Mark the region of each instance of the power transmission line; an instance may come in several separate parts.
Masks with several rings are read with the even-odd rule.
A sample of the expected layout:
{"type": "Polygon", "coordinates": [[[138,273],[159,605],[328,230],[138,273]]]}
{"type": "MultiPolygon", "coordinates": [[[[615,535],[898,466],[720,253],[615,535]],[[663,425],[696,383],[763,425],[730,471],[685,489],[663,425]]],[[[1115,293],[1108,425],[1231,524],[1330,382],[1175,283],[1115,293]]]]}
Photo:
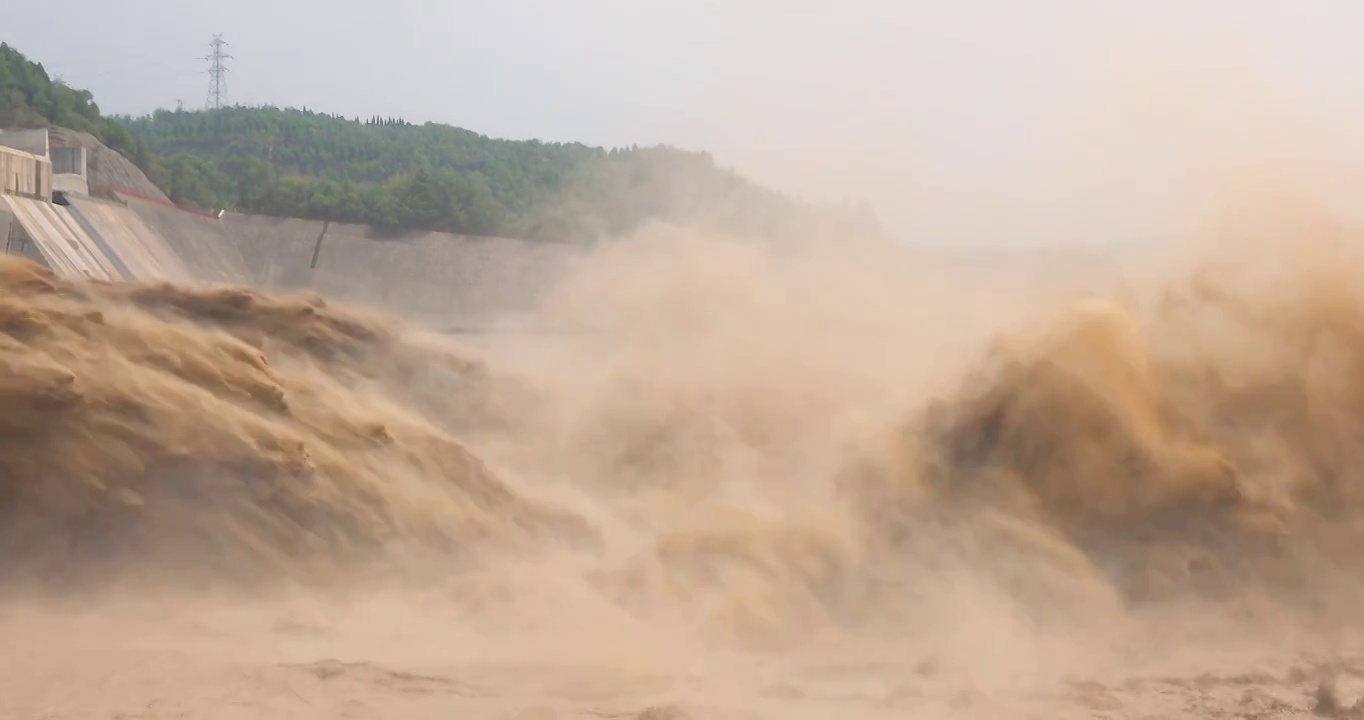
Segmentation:
{"type": "Polygon", "coordinates": [[[224,60],[233,59],[232,55],[226,53],[223,49],[228,43],[222,39],[221,34],[215,34],[210,45],[212,52],[203,59],[209,62],[209,87],[206,104],[206,108],[212,110],[221,109],[226,95],[226,75],[229,69],[224,65],[224,60]]]}

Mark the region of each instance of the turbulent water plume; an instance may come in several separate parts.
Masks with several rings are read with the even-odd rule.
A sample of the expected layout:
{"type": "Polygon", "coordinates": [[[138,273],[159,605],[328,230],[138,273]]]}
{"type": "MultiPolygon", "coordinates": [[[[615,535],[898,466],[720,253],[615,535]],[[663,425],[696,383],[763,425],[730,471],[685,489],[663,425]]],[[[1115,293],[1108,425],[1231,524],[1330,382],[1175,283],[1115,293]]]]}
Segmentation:
{"type": "Polygon", "coordinates": [[[865,265],[806,250],[784,258],[761,246],[714,242],[658,231],[602,250],[551,298],[552,316],[565,324],[590,317],[597,329],[573,347],[580,364],[559,356],[514,375],[393,319],[330,306],[320,297],[275,298],[242,289],[72,283],[18,259],[0,266],[1,400],[5,572],[8,578],[61,582],[143,573],[180,583],[321,582],[391,563],[401,547],[445,557],[442,573],[493,553],[580,552],[584,586],[630,611],[699,607],[730,629],[778,631],[792,621],[863,622],[904,603],[905,583],[959,565],[1042,609],[1096,600],[1112,605],[1188,595],[1228,597],[1251,588],[1303,593],[1324,564],[1347,565],[1364,497],[1353,481],[1364,397],[1353,378],[1364,361],[1364,297],[1352,281],[1353,260],[1338,249],[1250,267],[1200,271],[1153,288],[1037,306],[1028,325],[984,343],[989,323],[963,328],[970,308],[998,304],[1012,291],[958,292],[952,331],[915,300],[948,297],[948,277],[906,292],[893,272],[876,282],[865,265]],[[814,288],[857,276],[839,295],[814,288]]]}
{"type": "Polygon", "coordinates": [[[402,613],[454,612],[465,649],[518,646],[538,662],[568,646],[578,661],[632,658],[671,677],[693,663],[748,663],[724,652],[785,650],[799,668],[834,653],[895,655],[879,672],[1008,684],[1021,672],[1061,672],[1136,621],[1144,644],[1155,628],[1191,628],[1187,607],[1226,617],[1297,617],[1334,626],[1347,622],[1363,578],[1354,561],[1364,533],[1358,440],[1364,422],[1364,297],[1351,233],[1304,205],[1292,211],[1219,227],[1247,253],[1221,253],[1124,280],[1107,266],[1049,267],[1047,279],[895,249],[775,248],[658,229],[595,250],[546,300],[545,326],[582,330],[502,348],[488,338],[478,354],[394,319],[309,296],[272,296],[243,289],[69,282],[20,259],[0,262],[0,588],[32,596],[118,589],[125,595],[290,590],[330,599],[338,589],[402,599],[402,613]]]}
{"type": "Polygon", "coordinates": [[[6,258],[0,265],[0,474],[2,481],[4,579],[56,582],[149,573],[193,583],[325,578],[340,568],[374,561],[383,546],[410,538],[452,550],[471,542],[519,541],[535,531],[564,530],[562,516],[515,495],[450,432],[473,417],[497,423],[487,392],[498,381],[475,359],[406,339],[391,319],[338,312],[317,297],[274,299],[236,288],[193,290],[162,285],[98,285],[65,282],[27,261],[6,258]],[[427,392],[440,389],[439,410],[423,414],[415,396],[404,406],[393,401],[418,376],[427,392]]]}

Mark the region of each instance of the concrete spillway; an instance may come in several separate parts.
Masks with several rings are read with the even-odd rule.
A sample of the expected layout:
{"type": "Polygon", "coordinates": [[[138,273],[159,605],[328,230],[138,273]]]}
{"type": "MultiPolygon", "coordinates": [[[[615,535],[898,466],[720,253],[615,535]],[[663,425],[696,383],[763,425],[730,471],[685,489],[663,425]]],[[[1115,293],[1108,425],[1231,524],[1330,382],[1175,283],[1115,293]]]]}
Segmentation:
{"type": "Polygon", "coordinates": [[[191,282],[194,278],[160,235],[146,226],[138,215],[119,204],[82,197],[68,196],[70,214],[87,231],[87,235],[121,271],[126,279],[141,280],[157,279],[180,283],[191,282]]]}
{"type": "MultiPolygon", "coordinates": [[[[135,213],[117,204],[86,198],[70,198],[67,206],[13,196],[0,196],[0,210],[22,229],[20,244],[31,243],[36,255],[59,275],[100,280],[166,280],[176,282],[191,282],[194,278],[158,234],[147,227],[135,213]]],[[[12,238],[7,252],[28,255],[28,248],[14,246],[12,238]]]]}
{"type": "Polygon", "coordinates": [[[27,241],[31,241],[38,254],[54,272],[67,277],[80,277],[99,280],[115,280],[123,277],[116,263],[109,259],[67,208],[38,200],[6,195],[0,197],[0,209],[6,210],[23,231],[27,241]]]}
{"type": "Polygon", "coordinates": [[[367,227],[309,220],[198,212],[175,205],[131,163],[83,132],[55,129],[5,134],[10,144],[21,140],[32,145],[11,151],[0,178],[0,239],[7,253],[26,255],[63,276],[104,281],[161,280],[178,283],[228,283],[270,290],[315,290],[340,301],[363,303],[435,325],[485,328],[530,310],[574,262],[581,250],[566,245],[429,232],[379,237],[367,227]],[[59,205],[52,203],[54,171],[68,182],[59,205]],[[87,191],[113,196],[111,200],[90,198],[87,191]]]}
{"type": "Polygon", "coordinates": [[[63,276],[101,280],[162,280],[178,283],[229,283],[273,290],[315,290],[337,300],[367,304],[440,327],[487,327],[529,311],[582,252],[573,246],[423,232],[400,238],[373,238],[367,228],[344,224],[232,214],[218,219],[132,198],[119,202],[72,195],[61,205],[11,196],[0,199],[0,222],[7,216],[23,230],[6,252],[31,255],[63,276]]]}

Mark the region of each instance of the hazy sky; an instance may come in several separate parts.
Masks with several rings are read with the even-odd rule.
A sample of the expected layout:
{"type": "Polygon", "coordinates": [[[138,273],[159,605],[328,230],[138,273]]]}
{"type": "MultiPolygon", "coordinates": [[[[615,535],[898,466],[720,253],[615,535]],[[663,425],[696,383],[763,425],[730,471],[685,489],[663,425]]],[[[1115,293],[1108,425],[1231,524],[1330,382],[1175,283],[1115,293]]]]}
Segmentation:
{"type": "MultiPolygon", "coordinates": [[[[90,88],[106,111],[138,113],[176,105],[203,106],[207,85],[203,56],[215,31],[230,42],[230,101],[303,106],[350,115],[380,114],[446,122],[495,136],[577,141],[606,145],[663,142],[712,151],[718,159],[761,181],[817,198],[867,198],[892,228],[930,241],[1037,241],[1084,233],[1068,209],[1086,200],[1096,181],[1117,182],[1122,171],[1079,167],[1097,163],[1094,146],[1120,144],[1139,128],[1113,129],[1132,93],[1159,106],[1165,82],[1187,82],[1182,102],[1199,105],[1230,79],[1275,75],[1278,90],[1254,89],[1260,109],[1315,102],[1337,114],[1364,108],[1364,3],[1357,0],[969,0],[930,2],[878,0],[502,0],[480,3],[440,0],[351,3],[315,0],[235,0],[216,4],[145,0],[36,0],[5,8],[0,36],[75,86],[90,88]]],[[[1178,129],[1186,148],[1200,149],[1201,133],[1222,134],[1198,112],[1186,112],[1178,129]]],[[[1214,103],[1209,113],[1232,117],[1245,108],[1214,103]]],[[[1255,133],[1238,140],[1263,145],[1255,133]]]]}

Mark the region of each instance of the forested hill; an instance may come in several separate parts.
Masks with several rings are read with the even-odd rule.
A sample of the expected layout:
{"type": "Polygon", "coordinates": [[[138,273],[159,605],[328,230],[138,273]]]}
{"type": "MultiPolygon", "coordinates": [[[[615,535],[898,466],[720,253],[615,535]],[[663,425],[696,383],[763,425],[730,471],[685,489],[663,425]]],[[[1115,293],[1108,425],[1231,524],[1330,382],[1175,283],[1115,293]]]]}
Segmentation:
{"type": "Polygon", "coordinates": [[[174,200],[203,207],[224,207],[259,213],[362,223],[384,228],[413,228],[536,239],[579,241],[626,232],[653,218],[727,231],[778,236],[823,227],[858,225],[861,232],[876,228],[870,213],[812,206],[761,187],[717,166],[707,154],[662,147],[605,149],[576,144],[499,140],[447,125],[382,118],[347,118],[300,109],[234,107],[213,111],[158,111],[149,116],[122,119],[137,142],[144,143],[159,158],[155,177],[174,200]]]}
{"type": "Polygon", "coordinates": [[[383,118],[347,118],[300,109],[234,107],[211,111],[160,111],[139,118],[103,116],[89,91],[69,88],[12,47],[0,43],[0,128],[58,126],[88,132],[129,159],[176,202],[207,209],[226,208],[245,212],[368,224],[387,230],[419,229],[561,241],[582,241],[627,232],[652,218],[731,232],[789,238],[823,230],[835,234],[880,234],[874,217],[866,210],[814,206],[761,187],[715,164],[709,155],[664,147],[605,149],[576,144],[499,140],[451,126],[383,118]]]}
{"type": "Polygon", "coordinates": [[[147,149],[135,142],[122,123],[103,116],[90,91],[71,88],[51,78],[41,64],[30,61],[22,53],[5,43],[0,43],[0,129],[58,126],[89,133],[140,166],[145,166],[150,160],[147,149]]]}

